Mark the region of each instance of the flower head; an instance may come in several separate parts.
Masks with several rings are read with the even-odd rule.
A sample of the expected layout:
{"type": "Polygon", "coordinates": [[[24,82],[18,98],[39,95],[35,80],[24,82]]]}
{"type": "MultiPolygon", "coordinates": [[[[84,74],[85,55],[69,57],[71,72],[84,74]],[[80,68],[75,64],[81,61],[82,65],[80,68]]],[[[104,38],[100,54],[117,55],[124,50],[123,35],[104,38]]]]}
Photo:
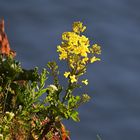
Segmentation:
{"type": "MultiPolygon", "coordinates": [[[[83,23],[78,21],[79,22],[74,22],[72,27],[72,31],[62,33],[62,42],[57,48],[57,52],[59,52],[59,58],[60,60],[64,60],[67,62],[69,70],[69,72],[65,72],[64,75],[67,78],[69,77],[72,83],[77,82],[79,76],[83,75],[86,71],[88,62],[89,63],[93,63],[100,60],[100,58],[98,58],[95,56],[101,54],[101,50],[99,45],[95,44],[91,46],[90,43],[89,39],[84,35],[82,35],[82,32],[84,32],[86,28],[87,27],[83,26],[83,23]],[[76,74],[76,78],[75,76],[76,74]]],[[[88,83],[87,79],[86,81],[81,82],[87,85],[88,83]]]]}
{"type": "Polygon", "coordinates": [[[84,32],[86,28],[86,26],[83,26],[83,23],[79,21],[78,22],[74,22],[73,25],[73,30],[74,32],[79,34],[80,32],[84,32]]]}
{"type": "Polygon", "coordinates": [[[66,78],[70,75],[70,72],[65,72],[64,75],[66,78]]]}
{"type": "Polygon", "coordinates": [[[54,85],[51,84],[50,86],[49,84],[47,88],[50,93],[54,93],[58,91],[58,88],[54,85]]]}
{"type": "Polygon", "coordinates": [[[88,85],[88,79],[84,79],[86,80],[82,80],[82,84],[83,83],[86,85],[88,85]]]}
{"type": "Polygon", "coordinates": [[[71,83],[77,82],[76,76],[75,75],[71,75],[73,76],[70,76],[71,83]]]}
{"type": "Polygon", "coordinates": [[[93,54],[101,54],[101,47],[96,44],[92,45],[92,46],[91,50],[93,54]]]}

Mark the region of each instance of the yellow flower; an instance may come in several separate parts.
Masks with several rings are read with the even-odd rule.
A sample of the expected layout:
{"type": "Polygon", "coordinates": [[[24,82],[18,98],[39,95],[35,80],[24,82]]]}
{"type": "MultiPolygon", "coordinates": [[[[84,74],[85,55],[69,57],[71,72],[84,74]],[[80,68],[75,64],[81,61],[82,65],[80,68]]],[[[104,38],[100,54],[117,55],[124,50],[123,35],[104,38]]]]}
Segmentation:
{"type": "Polygon", "coordinates": [[[83,47],[79,47],[79,49],[81,56],[86,57],[87,57],[87,53],[89,53],[89,49],[85,46],[81,46],[83,47]]]}
{"type": "Polygon", "coordinates": [[[84,32],[86,28],[87,27],[83,26],[83,23],[79,21],[80,22],[74,22],[73,25],[73,30],[74,32],[79,34],[80,32],[84,32]]]}
{"type": "Polygon", "coordinates": [[[66,78],[69,76],[70,72],[65,72],[64,75],[66,78]]]}
{"type": "Polygon", "coordinates": [[[92,47],[92,53],[97,54],[101,54],[101,47],[96,44],[95,43],[92,47]]]}
{"type": "Polygon", "coordinates": [[[60,45],[58,46],[57,47],[57,52],[62,52],[64,50],[60,45]]]}
{"type": "Polygon", "coordinates": [[[62,46],[57,46],[57,52],[60,52],[59,57],[60,60],[68,58],[67,57],[67,53],[64,48],[60,47],[62,46]]]}
{"type": "Polygon", "coordinates": [[[82,84],[83,83],[86,85],[88,85],[88,79],[84,79],[86,80],[82,80],[82,84]]]}
{"type": "Polygon", "coordinates": [[[75,75],[71,75],[73,76],[70,76],[71,83],[77,82],[76,76],[75,75]]]}
{"type": "Polygon", "coordinates": [[[90,63],[93,63],[97,61],[100,61],[100,58],[98,58],[94,56],[94,58],[93,56],[90,60],[90,63]]]}
{"type": "Polygon", "coordinates": [[[67,59],[67,53],[68,52],[64,51],[63,52],[62,51],[60,55],[59,53],[59,58],[60,60],[65,59],[63,60],[67,59]]]}
{"type": "Polygon", "coordinates": [[[90,58],[86,57],[84,58],[83,58],[81,62],[82,64],[86,64],[89,59],[90,58]]]}

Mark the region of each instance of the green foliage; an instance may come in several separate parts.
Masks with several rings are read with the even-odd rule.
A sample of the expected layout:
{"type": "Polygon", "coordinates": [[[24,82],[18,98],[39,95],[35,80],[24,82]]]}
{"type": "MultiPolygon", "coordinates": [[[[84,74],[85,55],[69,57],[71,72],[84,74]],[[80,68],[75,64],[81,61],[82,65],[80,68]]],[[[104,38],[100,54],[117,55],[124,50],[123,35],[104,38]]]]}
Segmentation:
{"type": "MultiPolygon", "coordinates": [[[[20,63],[15,60],[11,57],[1,57],[0,62],[0,134],[6,139],[10,139],[17,136],[15,135],[18,133],[22,135],[27,135],[27,137],[31,137],[30,135],[39,137],[43,134],[43,130],[45,130],[45,126],[40,123],[47,118],[54,124],[57,120],[68,119],[72,119],[75,121],[79,121],[79,115],[77,109],[81,104],[85,102],[83,96],[78,95],[74,96],[73,91],[75,87],[69,83],[67,89],[63,89],[59,82],[59,77],[58,79],[59,74],[58,67],[56,62],[48,62],[46,70],[45,67],[39,75],[37,66],[34,70],[26,70],[21,67],[20,63]],[[53,77],[54,84],[46,86],[47,80],[49,76],[53,77]],[[64,90],[65,94],[61,91],[64,90]],[[46,97],[42,99],[42,96],[46,97]],[[21,126],[18,129],[17,126],[21,126]],[[13,131],[13,127],[15,127],[13,131]]],[[[51,132],[47,133],[50,137],[51,132]]]]}

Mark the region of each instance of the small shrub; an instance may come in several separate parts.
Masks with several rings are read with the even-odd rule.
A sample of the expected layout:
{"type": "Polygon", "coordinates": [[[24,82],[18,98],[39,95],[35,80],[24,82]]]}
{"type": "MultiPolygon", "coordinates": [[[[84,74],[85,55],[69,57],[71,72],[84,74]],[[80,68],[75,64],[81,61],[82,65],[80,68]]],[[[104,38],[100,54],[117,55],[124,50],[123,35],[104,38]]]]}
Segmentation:
{"type": "Polygon", "coordinates": [[[16,53],[15,51],[11,50],[8,40],[7,36],[4,30],[4,20],[1,20],[0,25],[0,139],[3,140],[69,140],[69,132],[65,128],[65,127],[62,123],[62,119],[71,119],[75,121],[79,121],[79,114],[77,110],[83,103],[89,101],[90,97],[87,93],[76,94],[74,93],[76,88],[80,88],[84,85],[88,85],[88,79],[83,79],[82,76],[86,73],[87,67],[90,64],[100,60],[101,59],[96,56],[102,53],[99,45],[95,44],[91,46],[88,38],[82,34],[86,28],[81,22],[74,22],[72,27],[72,31],[68,32],[64,32],[62,35],[62,43],[57,47],[57,51],[59,54],[59,59],[62,61],[66,61],[66,69],[64,73],[64,77],[67,81],[66,87],[62,86],[59,81],[59,75],[60,77],[58,65],[54,62],[48,62],[47,67],[43,69],[40,74],[37,67],[31,70],[27,70],[21,67],[20,63],[15,59],[16,53]],[[53,84],[47,86],[47,81],[49,76],[53,76],[53,84]],[[42,95],[46,96],[45,98],[41,99],[42,95]]]}

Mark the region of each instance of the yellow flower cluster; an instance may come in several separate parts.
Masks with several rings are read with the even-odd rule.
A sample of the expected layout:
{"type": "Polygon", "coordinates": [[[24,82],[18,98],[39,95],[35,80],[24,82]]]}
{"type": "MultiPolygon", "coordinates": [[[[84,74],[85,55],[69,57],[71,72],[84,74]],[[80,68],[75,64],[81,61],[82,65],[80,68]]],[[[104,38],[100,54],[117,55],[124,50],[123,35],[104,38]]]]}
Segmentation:
{"type": "MultiPolygon", "coordinates": [[[[85,26],[84,27],[82,22],[74,22],[72,27],[72,31],[70,32],[64,32],[62,35],[62,41],[61,45],[57,46],[57,52],[59,52],[59,59],[62,60],[66,60],[68,64],[69,70],[69,72],[65,72],[64,75],[67,79],[69,77],[72,83],[76,82],[78,78],[77,76],[80,75],[84,74],[85,71],[82,70],[85,70],[88,63],[93,63],[100,60],[100,58],[98,58],[94,55],[98,55],[102,53],[101,52],[100,46],[99,46],[96,44],[92,45],[92,47],[90,47],[90,43],[88,38],[85,36],[81,34],[81,33],[85,31],[86,27],[85,26]]],[[[86,85],[88,84],[87,80],[86,82],[82,82],[85,83],[86,85]]]]}
{"type": "Polygon", "coordinates": [[[71,60],[74,59],[75,59],[75,58],[78,54],[79,58],[80,56],[85,57],[87,57],[87,53],[90,53],[90,51],[88,47],[89,47],[89,42],[88,38],[87,38],[83,35],[81,36],[77,34],[74,32],[64,32],[62,35],[62,39],[63,41],[60,47],[59,45],[57,48],[57,51],[60,52],[59,58],[60,60],[65,59],[66,59],[70,56],[72,57],[71,60]]]}

